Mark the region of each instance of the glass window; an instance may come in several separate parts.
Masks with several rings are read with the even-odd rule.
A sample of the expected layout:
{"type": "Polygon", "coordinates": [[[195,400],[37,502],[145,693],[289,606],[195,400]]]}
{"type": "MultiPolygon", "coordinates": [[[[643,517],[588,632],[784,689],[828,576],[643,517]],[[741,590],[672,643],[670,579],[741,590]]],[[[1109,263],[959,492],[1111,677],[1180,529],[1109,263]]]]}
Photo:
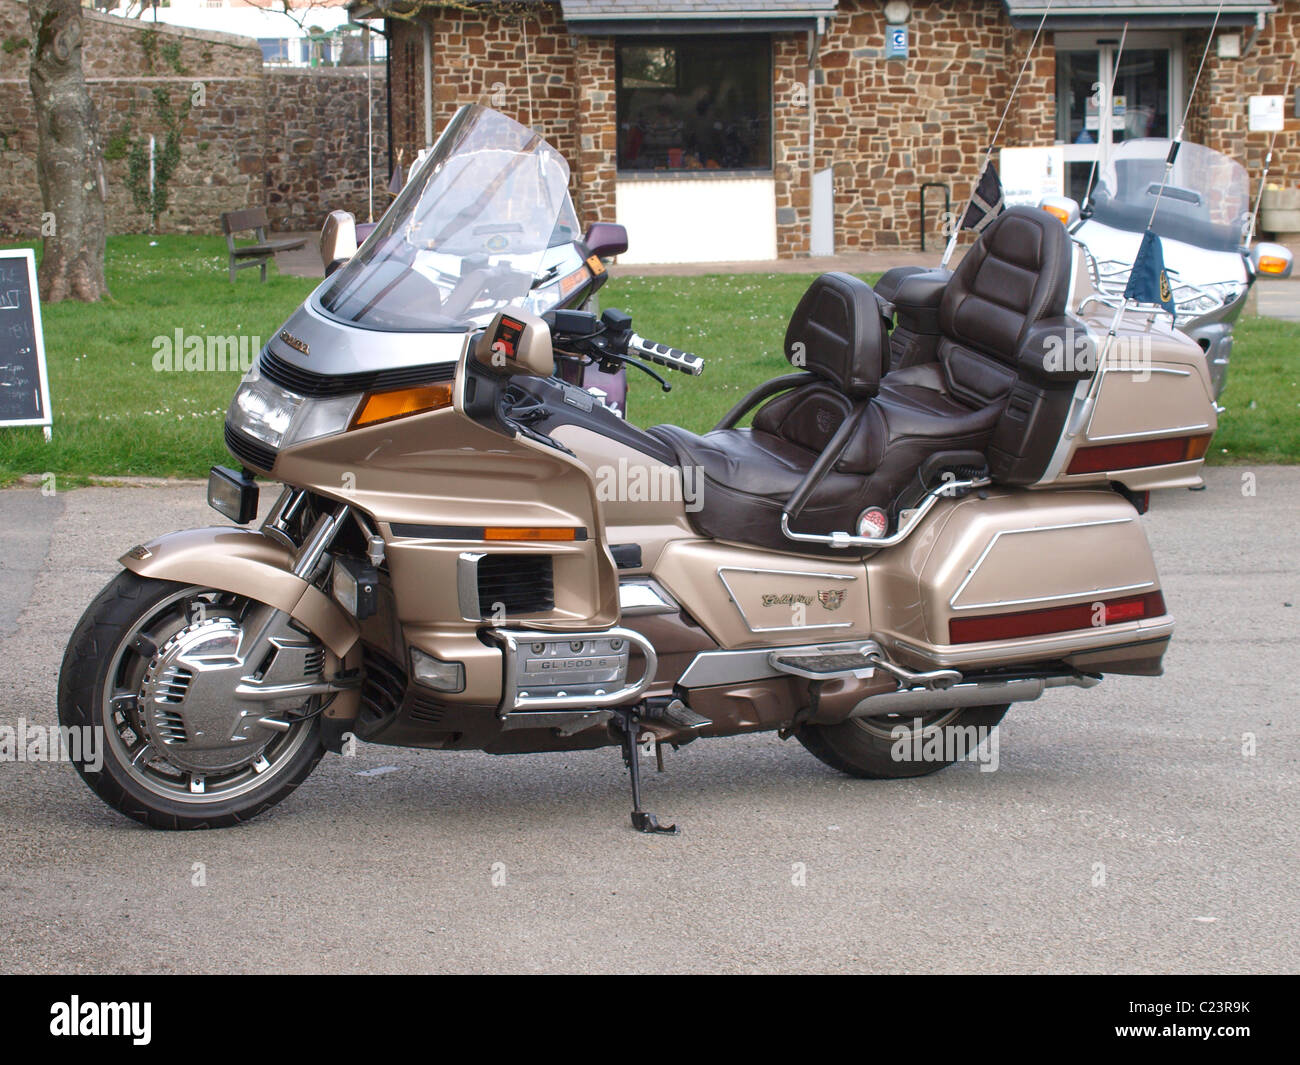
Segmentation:
{"type": "Polygon", "coordinates": [[[617,165],[623,171],[720,170],[767,170],[771,168],[772,84],[770,37],[719,36],[664,39],[630,39],[619,43],[617,51],[617,165]]]}
{"type": "Polygon", "coordinates": [[[283,62],[288,60],[288,41],[284,38],[259,38],[258,42],[262,51],[264,62],[283,62]]]}

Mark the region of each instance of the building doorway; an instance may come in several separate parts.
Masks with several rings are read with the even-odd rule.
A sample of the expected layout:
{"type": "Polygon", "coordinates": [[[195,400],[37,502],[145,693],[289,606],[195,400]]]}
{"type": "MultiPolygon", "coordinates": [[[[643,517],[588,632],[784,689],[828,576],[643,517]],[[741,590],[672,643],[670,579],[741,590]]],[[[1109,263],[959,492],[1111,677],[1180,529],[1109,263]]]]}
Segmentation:
{"type": "Polygon", "coordinates": [[[1114,145],[1125,140],[1146,137],[1172,137],[1182,116],[1184,54],[1181,37],[1171,33],[1129,33],[1120,54],[1120,30],[1111,33],[1093,34],[1057,33],[1056,38],[1056,141],[1064,146],[1066,194],[1082,204],[1087,194],[1090,175],[1106,161],[1114,145]],[[1106,100],[1113,76],[1114,82],[1113,98],[1106,100]]]}

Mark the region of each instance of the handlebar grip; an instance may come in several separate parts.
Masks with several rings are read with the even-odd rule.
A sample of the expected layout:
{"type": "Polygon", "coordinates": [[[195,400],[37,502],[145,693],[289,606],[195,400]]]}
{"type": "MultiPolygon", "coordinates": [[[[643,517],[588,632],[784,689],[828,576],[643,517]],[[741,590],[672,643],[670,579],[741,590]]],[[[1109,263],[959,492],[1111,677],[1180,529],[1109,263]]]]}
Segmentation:
{"type": "Polygon", "coordinates": [[[694,376],[700,375],[703,369],[703,360],[697,355],[659,343],[651,341],[633,333],[627,342],[628,353],[635,353],[655,363],[694,376]]]}

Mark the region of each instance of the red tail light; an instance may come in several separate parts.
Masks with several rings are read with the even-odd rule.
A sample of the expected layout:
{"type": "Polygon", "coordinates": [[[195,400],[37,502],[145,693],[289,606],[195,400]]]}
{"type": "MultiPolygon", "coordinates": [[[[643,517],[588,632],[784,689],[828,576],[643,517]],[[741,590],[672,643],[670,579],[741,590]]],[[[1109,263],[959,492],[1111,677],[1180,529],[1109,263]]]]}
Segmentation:
{"type": "Polygon", "coordinates": [[[1174,464],[1204,458],[1212,434],[1194,436],[1182,436],[1149,441],[1096,446],[1081,448],[1073,455],[1066,474],[1082,474],[1174,464]]]}
{"type": "Polygon", "coordinates": [[[1165,605],[1160,591],[1145,594],[1102,601],[1003,614],[950,619],[950,643],[960,644],[1019,638],[1100,627],[1125,622],[1162,616],[1165,612],[1165,605]]]}

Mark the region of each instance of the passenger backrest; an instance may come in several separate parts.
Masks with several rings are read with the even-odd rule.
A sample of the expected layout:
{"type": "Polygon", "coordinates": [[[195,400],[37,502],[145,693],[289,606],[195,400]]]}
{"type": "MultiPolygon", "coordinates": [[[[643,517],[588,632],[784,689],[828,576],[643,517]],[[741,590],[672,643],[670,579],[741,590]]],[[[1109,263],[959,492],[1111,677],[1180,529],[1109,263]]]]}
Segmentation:
{"type": "Polygon", "coordinates": [[[939,354],[950,389],[957,397],[974,406],[985,405],[1007,394],[1016,378],[1016,354],[1029,329],[1040,319],[1061,317],[1065,310],[1071,270],[1071,241],[1062,223],[1044,211],[1029,207],[1012,207],[995,219],[965,255],[945,289],[939,311],[942,339],[939,354]]]}

